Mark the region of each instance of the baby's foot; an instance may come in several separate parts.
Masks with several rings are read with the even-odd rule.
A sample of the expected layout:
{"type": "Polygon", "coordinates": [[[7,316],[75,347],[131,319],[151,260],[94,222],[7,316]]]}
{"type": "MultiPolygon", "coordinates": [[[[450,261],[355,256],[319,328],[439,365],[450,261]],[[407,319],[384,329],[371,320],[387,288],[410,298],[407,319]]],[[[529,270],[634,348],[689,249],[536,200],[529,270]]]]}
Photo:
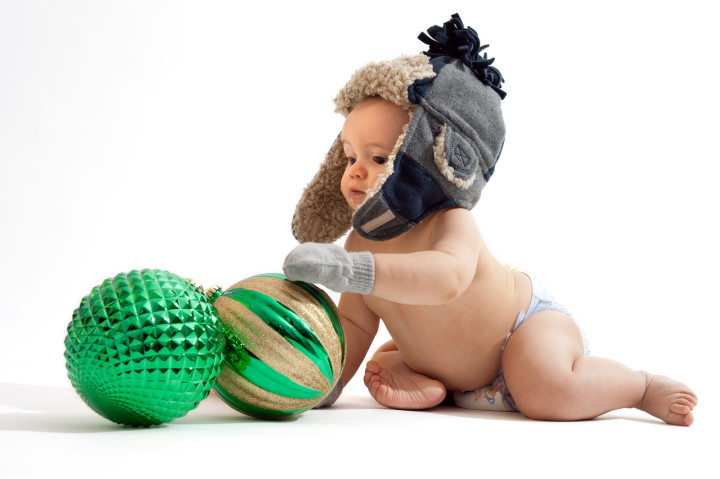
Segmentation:
{"type": "Polygon", "coordinates": [[[644,373],[646,377],[646,387],[644,395],[640,402],[638,408],[670,424],[686,426],[690,426],[694,421],[692,411],[697,404],[697,397],[687,386],[668,377],[644,373]]]}
{"type": "Polygon", "coordinates": [[[440,404],[446,396],[446,390],[442,383],[417,373],[401,374],[393,373],[382,367],[375,361],[368,361],[364,381],[370,393],[376,401],[382,405],[390,408],[411,410],[426,409],[440,404]]]}

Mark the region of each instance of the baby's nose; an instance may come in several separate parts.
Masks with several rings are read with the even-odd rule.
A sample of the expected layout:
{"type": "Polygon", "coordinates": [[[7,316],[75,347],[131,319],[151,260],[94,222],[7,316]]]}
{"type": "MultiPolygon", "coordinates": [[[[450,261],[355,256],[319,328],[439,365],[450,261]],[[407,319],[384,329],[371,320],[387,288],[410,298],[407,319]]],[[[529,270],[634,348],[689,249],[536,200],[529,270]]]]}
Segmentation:
{"type": "Polygon", "coordinates": [[[350,172],[351,176],[356,177],[363,177],[367,175],[367,171],[360,160],[359,160],[354,163],[354,164],[350,166],[350,172]]]}

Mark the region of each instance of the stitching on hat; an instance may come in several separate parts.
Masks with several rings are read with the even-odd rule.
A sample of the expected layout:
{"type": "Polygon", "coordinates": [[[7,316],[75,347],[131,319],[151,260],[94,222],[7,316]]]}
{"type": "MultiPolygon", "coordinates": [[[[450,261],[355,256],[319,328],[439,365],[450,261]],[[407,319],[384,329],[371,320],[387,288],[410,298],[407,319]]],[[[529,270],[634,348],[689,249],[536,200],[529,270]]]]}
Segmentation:
{"type": "MultiPolygon", "coordinates": [[[[450,131],[450,138],[448,138],[447,124],[442,124],[440,131],[436,138],[433,148],[435,164],[442,175],[449,181],[461,189],[467,189],[475,182],[476,174],[473,174],[470,178],[466,179],[459,178],[455,173],[455,169],[449,164],[446,151],[446,143],[450,141],[450,146],[454,148],[453,153],[458,149],[452,145],[452,131],[450,131]]],[[[471,160],[466,156],[460,156],[466,160],[471,160]]]]}

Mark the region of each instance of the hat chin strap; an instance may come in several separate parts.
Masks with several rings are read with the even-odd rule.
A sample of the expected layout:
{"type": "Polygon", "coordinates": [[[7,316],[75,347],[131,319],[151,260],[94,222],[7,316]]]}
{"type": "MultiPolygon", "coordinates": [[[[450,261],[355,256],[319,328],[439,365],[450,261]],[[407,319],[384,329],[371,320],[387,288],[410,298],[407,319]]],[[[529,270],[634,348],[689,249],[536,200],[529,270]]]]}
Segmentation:
{"type": "Polygon", "coordinates": [[[364,233],[368,234],[377,229],[383,226],[391,221],[396,218],[395,214],[392,211],[388,210],[386,212],[366,222],[359,227],[364,233]]]}

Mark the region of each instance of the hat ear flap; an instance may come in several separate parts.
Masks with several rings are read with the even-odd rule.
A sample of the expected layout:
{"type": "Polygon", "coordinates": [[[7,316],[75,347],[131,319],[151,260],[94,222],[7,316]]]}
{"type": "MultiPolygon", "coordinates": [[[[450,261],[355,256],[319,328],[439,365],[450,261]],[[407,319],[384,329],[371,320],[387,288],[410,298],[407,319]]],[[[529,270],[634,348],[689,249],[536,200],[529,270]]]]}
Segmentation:
{"type": "Polygon", "coordinates": [[[347,161],[345,157],[340,135],[337,136],[318,172],[305,189],[301,198],[296,208],[292,223],[293,234],[300,243],[308,242],[332,243],[346,233],[350,227],[353,212],[347,203],[341,191],[341,182],[347,161]]]}

